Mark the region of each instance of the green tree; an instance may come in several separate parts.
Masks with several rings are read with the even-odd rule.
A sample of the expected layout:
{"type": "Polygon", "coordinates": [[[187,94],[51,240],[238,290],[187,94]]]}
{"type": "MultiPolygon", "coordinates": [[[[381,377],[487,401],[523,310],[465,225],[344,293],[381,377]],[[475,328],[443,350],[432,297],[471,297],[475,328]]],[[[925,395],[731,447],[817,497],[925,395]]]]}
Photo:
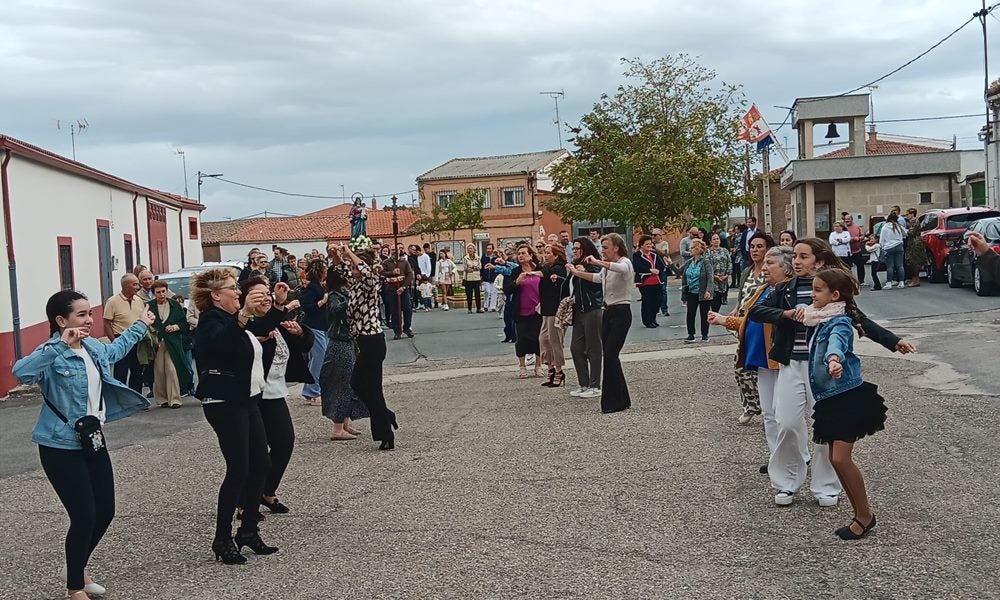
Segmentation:
{"type": "Polygon", "coordinates": [[[437,237],[442,231],[450,230],[449,226],[445,221],[445,216],[441,207],[435,205],[430,212],[416,209],[417,219],[408,229],[408,232],[421,235],[427,235],[433,238],[437,237]]]}
{"type": "Polygon", "coordinates": [[[644,62],[638,59],[622,59],[626,80],[611,97],[605,93],[577,127],[570,127],[577,150],[550,170],[557,193],[544,205],[566,219],[596,221],[604,219],[646,227],[685,223],[698,218],[719,219],[735,207],[754,203],[746,181],[746,153],[744,143],[737,140],[737,127],[745,105],[739,85],[715,84],[716,74],[685,54],[644,62]]]}
{"type": "Polygon", "coordinates": [[[468,189],[456,194],[444,209],[447,221],[454,232],[460,229],[469,229],[471,242],[475,228],[483,228],[485,224],[482,214],[485,204],[485,189],[468,189]]]}

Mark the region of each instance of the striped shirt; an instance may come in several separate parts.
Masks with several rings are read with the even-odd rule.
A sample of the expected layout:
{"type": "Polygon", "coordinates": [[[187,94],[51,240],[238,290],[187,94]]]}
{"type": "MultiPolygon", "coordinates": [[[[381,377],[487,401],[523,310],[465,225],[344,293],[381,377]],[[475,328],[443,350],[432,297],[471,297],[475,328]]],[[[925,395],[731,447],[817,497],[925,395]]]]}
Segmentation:
{"type": "MultiPolygon", "coordinates": [[[[808,360],[809,354],[808,329],[803,323],[796,323],[792,353],[790,358],[793,360],[808,360]]],[[[811,296],[813,277],[800,277],[797,279],[796,298],[796,307],[801,307],[808,306],[812,303],[811,296]]]]}

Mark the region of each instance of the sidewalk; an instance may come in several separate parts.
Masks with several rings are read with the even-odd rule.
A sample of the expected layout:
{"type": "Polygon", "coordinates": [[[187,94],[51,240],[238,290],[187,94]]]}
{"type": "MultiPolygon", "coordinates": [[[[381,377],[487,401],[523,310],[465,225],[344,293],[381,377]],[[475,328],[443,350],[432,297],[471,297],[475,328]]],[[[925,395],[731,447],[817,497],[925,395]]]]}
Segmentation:
{"type": "MultiPolygon", "coordinates": [[[[973,598],[996,597],[1000,459],[995,398],[913,388],[909,383],[929,365],[885,357],[866,358],[866,373],[880,386],[890,408],[888,429],[856,446],[880,526],[873,538],[853,543],[838,541],[831,532],[851,518],[846,497],[836,509],[821,509],[804,493],[788,508],[775,508],[767,480],[756,469],[767,458],[760,419],[745,427],[735,424],[740,408],[731,374],[733,345],[687,348],[675,343],[663,354],[634,355],[625,365],[634,407],[624,414],[600,415],[597,400],[570,399],[567,388],[540,388],[541,379],[516,380],[516,368],[497,368],[494,360],[459,365],[471,371],[434,374],[429,365],[394,370],[385,393],[401,424],[395,453],[379,453],[368,439],[341,444],[327,441],[329,426],[316,409],[291,400],[299,441],[279,495],[293,512],[266,517],[261,534],[282,551],[235,567],[213,562],[210,550],[215,499],[224,466],[207,423],[148,444],[114,451],[119,514],[91,562],[91,573],[109,589],[108,599],[353,598],[973,598]]],[[[58,579],[66,517],[41,471],[0,480],[4,517],[0,522],[1,587],[11,598],[61,598],[58,579]]]]}

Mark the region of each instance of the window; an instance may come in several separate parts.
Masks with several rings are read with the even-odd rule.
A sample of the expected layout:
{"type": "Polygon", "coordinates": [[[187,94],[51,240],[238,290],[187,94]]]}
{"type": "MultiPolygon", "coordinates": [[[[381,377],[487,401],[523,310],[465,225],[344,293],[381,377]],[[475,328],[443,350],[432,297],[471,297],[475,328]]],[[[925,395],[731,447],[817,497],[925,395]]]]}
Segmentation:
{"type": "Polygon", "coordinates": [[[124,240],[125,268],[125,272],[132,272],[134,265],[133,243],[131,235],[125,233],[124,240]]]}
{"type": "Polygon", "coordinates": [[[454,198],[457,193],[453,191],[447,192],[438,192],[435,197],[437,206],[441,208],[446,208],[451,202],[454,198]]]}
{"type": "Polygon", "coordinates": [[[72,238],[68,237],[57,237],[58,249],[59,272],[60,280],[60,286],[62,290],[69,290],[74,288],[73,265],[72,238]]]}
{"type": "Polygon", "coordinates": [[[929,213],[923,217],[921,224],[921,231],[924,232],[933,230],[937,228],[938,224],[938,213],[929,213]]]}
{"type": "Polygon", "coordinates": [[[932,203],[933,201],[932,196],[932,192],[919,192],[920,204],[932,203]]]}
{"type": "Polygon", "coordinates": [[[486,209],[491,208],[491,197],[489,188],[478,188],[470,191],[479,194],[482,200],[482,207],[480,208],[486,209]]]}
{"type": "Polygon", "coordinates": [[[961,213],[950,215],[946,218],[945,229],[960,229],[965,230],[974,222],[984,218],[1000,216],[1000,213],[993,211],[984,211],[972,213],[961,213]]]}
{"type": "Polygon", "coordinates": [[[189,238],[193,240],[197,240],[199,236],[199,231],[198,222],[197,218],[193,217],[189,217],[188,223],[189,225],[189,238]]]}
{"type": "Polygon", "coordinates": [[[524,187],[508,187],[506,188],[501,188],[502,206],[505,207],[524,207],[524,187]]]}

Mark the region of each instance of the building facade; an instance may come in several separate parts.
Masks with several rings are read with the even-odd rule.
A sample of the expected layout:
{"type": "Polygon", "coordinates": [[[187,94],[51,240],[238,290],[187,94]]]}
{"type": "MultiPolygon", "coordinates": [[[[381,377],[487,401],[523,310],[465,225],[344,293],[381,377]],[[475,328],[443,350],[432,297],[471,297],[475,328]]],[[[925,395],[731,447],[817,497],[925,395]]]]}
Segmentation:
{"type": "MultiPolygon", "coordinates": [[[[93,307],[95,323],[102,323],[104,301],[120,289],[120,278],[137,264],[148,265],[156,274],[202,263],[200,217],[203,206],[189,199],[140,186],[21,141],[0,135],[0,194],[2,198],[3,237],[6,249],[0,261],[9,276],[0,278],[0,397],[17,384],[10,371],[16,359],[32,350],[50,335],[44,306],[49,296],[60,289],[76,289],[87,295],[93,307]]],[[[103,331],[99,324],[94,333],[103,331]]]]}

